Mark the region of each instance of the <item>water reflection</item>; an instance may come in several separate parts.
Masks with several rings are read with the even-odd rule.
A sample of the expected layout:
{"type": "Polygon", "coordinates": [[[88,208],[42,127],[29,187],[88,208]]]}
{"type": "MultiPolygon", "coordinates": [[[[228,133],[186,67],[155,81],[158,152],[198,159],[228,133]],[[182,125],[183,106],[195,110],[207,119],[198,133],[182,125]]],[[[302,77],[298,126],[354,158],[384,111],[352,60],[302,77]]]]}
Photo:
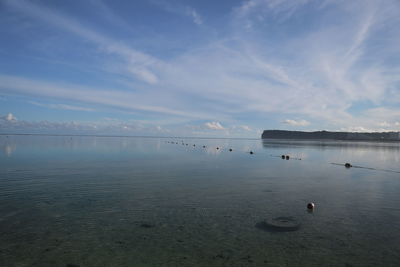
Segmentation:
{"type": "Polygon", "coordinates": [[[356,148],[358,149],[363,148],[370,149],[393,150],[400,150],[400,142],[376,142],[354,141],[334,141],[326,140],[328,141],[323,140],[319,141],[299,140],[283,140],[275,139],[277,140],[267,139],[262,139],[262,143],[264,147],[268,148],[269,147],[279,147],[283,146],[296,147],[311,147],[309,146],[315,147],[319,149],[330,148],[351,148],[349,149],[356,148]]]}
{"type": "Polygon", "coordinates": [[[223,149],[219,147],[215,147],[209,146],[205,148],[206,153],[209,154],[213,155],[217,155],[221,154],[222,150],[223,149]]]}
{"type": "Polygon", "coordinates": [[[7,144],[3,146],[3,150],[5,155],[8,157],[10,157],[12,154],[16,149],[16,144],[7,144]]]}
{"type": "Polygon", "coordinates": [[[0,265],[9,266],[97,266],[101,262],[108,266],[233,266],[243,265],[266,266],[365,266],[370,265],[397,266],[400,259],[400,228],[395,222],[400,220],[399,200],[400,182],[398,174],[333,165],[329,162],[351,162],[354,166],[373,165],[382,168],[399,166],[399,149],[379,145],[321,144],[273,142],[259,140],[126,138],[122,137],[13,137],[7,141],[0,137],[0,147],[5,151],[12,151],[9,157],[1,155],[0,168],[0,265]],[[308,213],[306,207],[308,202],[314,202],[316,206],[314,213],[308,213]],[[291,161],[271,156],[290,155],[291,161]],[[291,160],[297,156],[303,160],[291,160]]]}
{"type": "Polygon", "coordinates": [[[15,151],[17,147],[17,145],[15,141],[14,140],[13,136],[0,135],[0,147],[2,148],[3,154],[7,157],[11,157],[11,156],[15,151]]]}

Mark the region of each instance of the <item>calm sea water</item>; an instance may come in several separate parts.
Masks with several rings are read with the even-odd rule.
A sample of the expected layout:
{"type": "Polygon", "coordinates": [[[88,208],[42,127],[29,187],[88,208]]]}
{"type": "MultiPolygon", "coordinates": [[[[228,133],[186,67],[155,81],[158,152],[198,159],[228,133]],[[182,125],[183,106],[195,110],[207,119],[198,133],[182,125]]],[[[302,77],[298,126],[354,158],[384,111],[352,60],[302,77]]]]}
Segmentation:
{"type": "Polygon", "coordinates": [[[157,138],[100,137],[0,136],[0,224],[0,266],[400,266],[400,173],[386,170],[400,171],[400,147],[399,143],[273,141],[251,140],[157,138]],[[308,212],[306,206],[308,202],[315,202],[314,212],[308,212]],[[348,161],[356,167],[347,169],[341,165],[348,161]],[[291,156],[290,160],[281,160],[282,154],[291,156]],[[270,227],[277,220],[281,220],[279,227],[270,227]],[[289,222],[294,228],[285,228],[289,222]]]}

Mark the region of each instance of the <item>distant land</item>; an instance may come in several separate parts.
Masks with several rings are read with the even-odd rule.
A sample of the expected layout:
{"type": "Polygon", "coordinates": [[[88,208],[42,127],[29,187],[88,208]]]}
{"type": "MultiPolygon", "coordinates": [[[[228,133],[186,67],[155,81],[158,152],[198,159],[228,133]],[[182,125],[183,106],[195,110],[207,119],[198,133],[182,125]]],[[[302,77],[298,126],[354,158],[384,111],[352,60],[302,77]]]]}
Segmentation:
{"type": "Polygon", "coordinates": [[[341,132],[319,131],[310,132],[298,131],[276,130],[264,130],[262,134],[262,139],[297,139],[306,140],[342,140],[365,141],[365,140],[372,141],[400,141],[400,132],[341,132]]]}

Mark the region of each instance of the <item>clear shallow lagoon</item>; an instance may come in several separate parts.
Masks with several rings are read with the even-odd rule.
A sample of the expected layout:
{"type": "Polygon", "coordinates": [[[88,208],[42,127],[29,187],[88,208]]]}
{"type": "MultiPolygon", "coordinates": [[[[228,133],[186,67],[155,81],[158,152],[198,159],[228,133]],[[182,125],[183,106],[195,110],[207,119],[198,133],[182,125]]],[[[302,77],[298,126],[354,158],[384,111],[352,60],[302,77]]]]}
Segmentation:
{"type": "Polygon", "coordinates": [[[209,139],[102,137],[0,136],[0,252],[0,266],[128,266],[398,266],[400,261],[400,173],[359,168],[351,168],[330,164],[350,162],[354,165],[379,169],[400,171],[400,147],[398,143],[280,141],[209,139]],[[283,232],[257,228],[256,224],[279,217],[290,217],[301,224],[296,231],[283,232]],[[311,201],[317,205],[314,212],[308,213],[305,206],[311,201]],[[281,160],[282,153],[292,156],[290,160],[281,160]]]}

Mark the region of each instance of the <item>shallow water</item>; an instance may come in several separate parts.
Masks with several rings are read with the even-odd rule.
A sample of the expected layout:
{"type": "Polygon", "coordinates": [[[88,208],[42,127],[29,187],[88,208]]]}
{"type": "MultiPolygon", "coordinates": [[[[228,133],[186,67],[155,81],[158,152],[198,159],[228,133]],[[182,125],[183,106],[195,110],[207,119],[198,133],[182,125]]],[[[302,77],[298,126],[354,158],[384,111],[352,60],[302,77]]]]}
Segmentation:
{"type": "Polygon", "coordinates": [[[400,147],[398,143],[315,141],[275,141],[223,139],[141,138],[118,137],[0,136],[0,225],[0,266],[110,266],[397,266],[400,260],[400,173],[387,171],[400,171],[400,147]],[[288,217],[300,226],[289,232],[255,226],[288,217]],[[308,202],[315,202],[315,210],[308,213],[306,206],[308,202]],[[348,168],[330,163],[343,164],[348,162],[357,167],[348,168]],[[290,160],[280,159],[281,154],[290,155],[290,160]]]}

